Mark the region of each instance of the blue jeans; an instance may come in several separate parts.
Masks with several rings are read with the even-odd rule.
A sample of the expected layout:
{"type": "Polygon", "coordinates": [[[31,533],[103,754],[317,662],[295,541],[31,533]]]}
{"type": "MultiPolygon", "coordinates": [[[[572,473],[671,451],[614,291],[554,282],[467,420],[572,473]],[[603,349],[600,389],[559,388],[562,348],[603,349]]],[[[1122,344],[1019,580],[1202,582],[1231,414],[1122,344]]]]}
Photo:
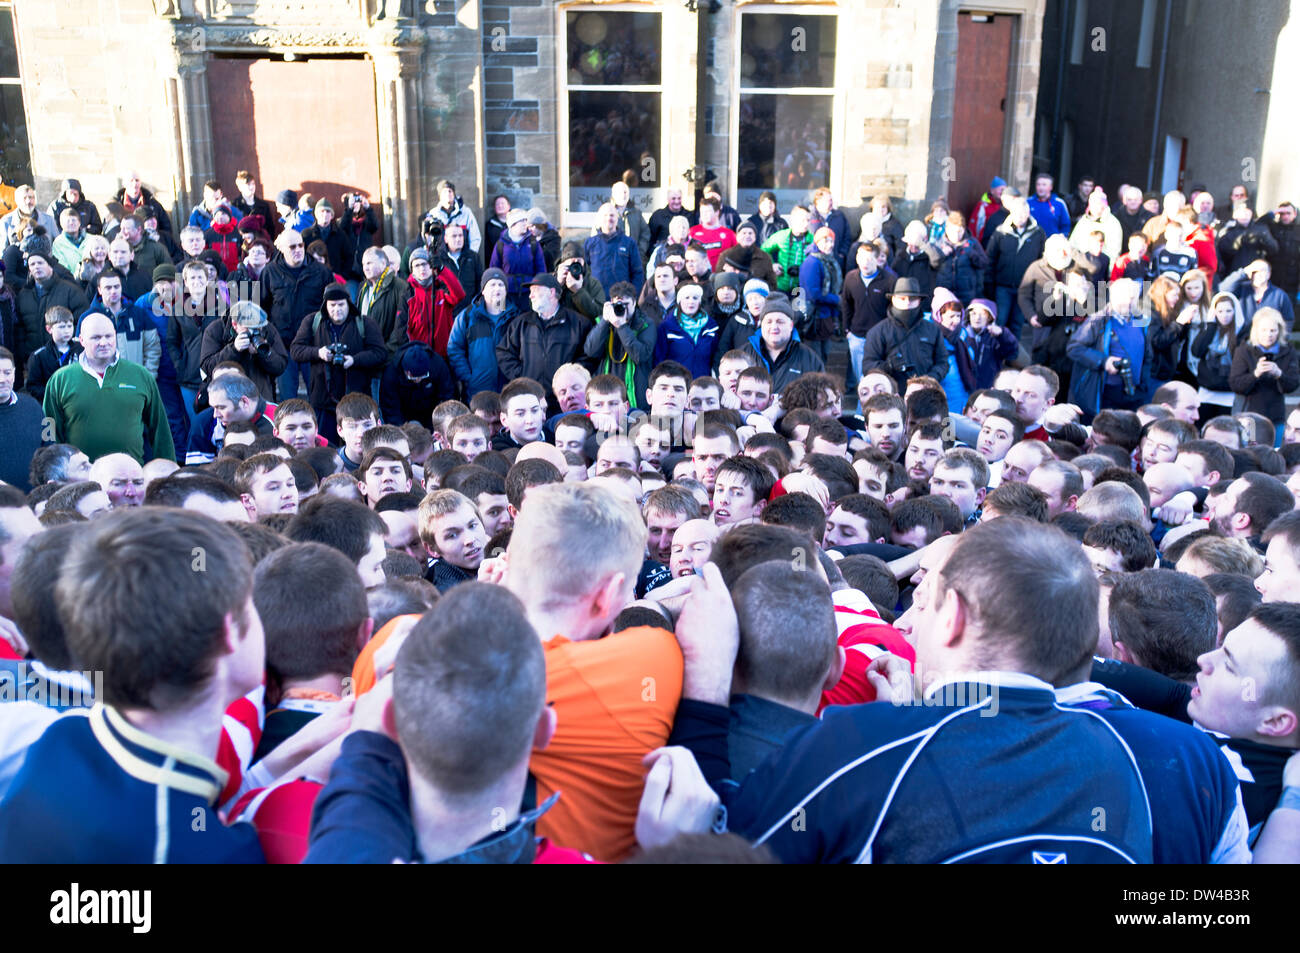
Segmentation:
{"type": "Polygon", "coordinates": [[[286,368],[277,381],[277,394],[279,402],[299,396],[299,376],[305,376],[309,368],[305,365],[300,365],[290,357],[287,363],[286,368]]]}
{"type": "Polygon", "coordinates": [[[865,350],[866,337],[859,337],[851,333],[847,333],[846,337],[848,345],[848,363],[846,387],[846,394],[856,394],[856,389],[861,377],[861,373],[865,350]]]}
{"type": "Polygon", "coordinates": [[[996,299],[995,303],[998,311],[998,324],[1009,329],[1019,340],[1024,322],[1018,306],[1018,289],[1013,287],[997,285],[996,290],[996,299]]]}

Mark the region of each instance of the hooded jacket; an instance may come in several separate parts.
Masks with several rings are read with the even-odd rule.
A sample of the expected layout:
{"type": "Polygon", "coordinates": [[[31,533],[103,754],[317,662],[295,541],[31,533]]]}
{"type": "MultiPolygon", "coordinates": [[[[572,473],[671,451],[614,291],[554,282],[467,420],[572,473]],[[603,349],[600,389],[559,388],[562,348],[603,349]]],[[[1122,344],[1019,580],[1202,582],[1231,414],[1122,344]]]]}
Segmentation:
{"type": "Polygon", "coordinates": [[[941,382],[948,373],[949,360],[941,326],[937,323],[923,317],[923,307],[901,310],[891,305],[886,320],[873,327],[866,337],[861,373],[864,375],[874,370],[882,370],[894,378],[900,394],[905,390],[907,380],[913,377],[927,375],[941,382]]]}
{"type": "Polygon", "coordinates": [[[379,390],[379,402],[382,419],[387,424],[399,426],[409,421],[416,421],[427,427],[431,425],[432,410],[440,403],[455,397],[455,384],[447,362],[427,345],[419,342],[408,342],[397,349],[384,368],[379,390]],[[403,368],[403,359],[412,350],[423,350],[429,362],[430,374],[421,380],[412,382],[403,368]]]}
{"type": "Polygon", "coordinates": [[[508,381],[518,377],[528,377],[550,390],[554,373],[560,366],[581,357],[586,339],[592,328],[592,323],[586,318],[562,306],[551,318],[545,321],[534,311],[530,310],[517,316],[507,324],[496,350],[498,367],[508,381]]]}
{"type": "Polygon", "coordinates": [[[239,266],[241,257],[241,237],[238,231],[237,224],[234,220],[229,220],[224,224],[219,224],[214,221],[205,231],[204,236],[209,248],[218,254],[226,268],[227,272],[235,270],[239,266]]]}
{"type": "Polygon", "coordinates": [[[291,268],[278,252],[262,272],[262,282],[271,295],[269,317],[285,341],[293,340],[304,318],[317,313],[321,306],[325,287],[333,282],[333,276],[329,269],[307,255],[299,268],[291,268]]]}
{"type": "Polygon", "coordinates": [[[985,277],[990,262],[981,244],[968,237],[948,251],[933,243],[928,244],[925,249],[932,267],[936,270],[936,284],[953,291],[965,306],[983,293],[985,277]]]}
{"type": "Polygon", "coordinates": [[[840,266],[842,274],[845,268],[850,240],[850,229],[847,217],[839,208],[834,208],[824,218],[815,207],[810,210],[809,223],[809,231],[814,234],[822,227],[829,227],[835,235],[835,242],[832,254],[840,266]]]}
{"type": "Polygon", "coordinates": [[[769,254],[775,264],[781,266],[782,274],[777,280],[777,289],[788,294],[798,285],[799,271],[812,243],[813,230],[811,228],[796,238],[788,228],[775,233],[766,241],[761,243],[761,250],[769,254]]]}
{"type": "Polygon", "coordinates": [[[1261,258],[1273,260],[1279,251],[1278,243],[1265,225],[1259,221],[1243,226],[1233,220],[1221,231],[1216,244],[1218,255],[1218,272],[1220,277],[1245,267],[1255,260],[1261,258]]]}
{"type": "Polygon", "coordinates": [[[288,365],[288,351],[276,328],[268,323],[261,330],[259,346],[240,351],[235,347],[236,333],[229,315],[208,324],[203,333],[200,360],[201,371],[210,378],[217,363],[232,361],[242,366],[245,375],[256,385],[263,400],[274,402],[276,398],[276,381],[288,365]]]}
{"type": "Polygon", "coordinates": [[[1042,257],[1046,236],[1031,215],[1023,230],[1016,230],[1012,221],[1009,217],[990,234],[986,243],[986,252],[989,263],[988,274],[993,285],[1018,289],[1029,266],[1042,257]]]}
{"type": "Polygon", "coordinates": [[[31,354],[46,343],[48,336],[45,329],[44,317],[49,308],[56,306],[67,307],[75,317],[84,313],[90,304],[81,289],[75,282],[53,276],[47,281],[43,293],[39,293],[35,280],[29,276],[24,284],[17,290],[14,303],[15,319],[13,331],[16,347],[16,368],[24,368],[31,354]]]}
{"type": "Polygon", "coordinates": [[[126,196],[125,187],[118,189],[114,196],[114,201],[122,205],[125,211],[129,213],[143,207],[148,207],[153,213],[156,218],[159,230],[169,232],[173,231],[172,223],[166,210],[149,189],[142,187],[139,199],[133,202],[126,196]]]}
{"type": "Polygon", "coordinates": [[[467,399],[482,391],[498,391],[509,381],[499,370],[496,347],[501,343],[506,328],[518,313],[507,297],[501,314],[494,316],[489,314],[482,295],[477,295],[469,307],[460,313],[454,321],[447,347],[447,359],[457,379],[465,385],[467,399]]]}
{"type": "MultiPolygon", "coordinates": [[[[1248,335],[1242,333],[1246,328],[1244,316],[1236,296],[1228,292],[1221,292],[1213,296],[1210,309],[1212,315],[1220,300],[1231,302],[1234,312],[1234,342],[1224,341],[1221,349],[1213,348],[1221,326],[1213,318],[1205,324],[1197,334],[1191,346],[1192,355],[1198,360],[1197,373],[1197,382],[1205,391],[1230,397],[1232,391],[1230,379],[1235,349],[1248,335]]],[[[1231,400],[1211,400],[1202,394],[1202,401],[1230,406],[1231,400]]]]}
{"type": "Polygon", "coordinates": [[[292,342],[289,353],[293,360],[310,368],[309,401],[318,413],[332,411],[341,397],[350,392],[369,393],[371,379],[380,372],[388,356],[387,348],[377,326],[373,320],[361,316],[355,304],[349,300],[348,318],[340,325],[334,325],[327,313],[326,305],[322,302],[317,313],[304,317],[292,342]],[[345,345],[347,354],[354,358],[354,364],[348,368],[321,360],[319,349],[337,341],[345,345]]]}
{"type": "Polygon", "coordinates": [[[802,292],[808,319],[808,340],[828,340],[834,336],[840,312],[841,294],[843,287],[843,272],[837,257],[825,255],[819,251],[814,251],[806,256],[799,273],[799,287],[802,292]]]}
{"type": "Polygon", "coordinates": [[[457,305],[466,296],[453,269],[435,266],[436,270],[428,287],[421,286],[413,275],[406,282],[409,292],[405,308],[398,312],[398,323],[393,338],[399,344],[409,340],[419,341],[431,345],[440,356],[445,356],[457,305]]]}
{"type": "Polygon", "coordinates": [[[96,206],[83,193],[78,202],[74,204],[67,202],[62,193],[47,208],[47,212],[56,224],[56,232],[61,234],[61,230],[57,228],[62,211],[66,208],[73,207],[81,220],[83,233],[100,234],[102,230],[102,219],[96,206]]]}
{"type": "Polygon", "coordinates": [[[507,277],[507,293],[517,305],[527,298],[527,289],[523,286],[536,275],[546,271],[544,254],[539,242],[527,231],[522,241],[514,242],[508,232],[503,232],[491,254],[489,267],[500,269],[507,277]]]}
{"type": "Polygon", "coordinates": [[[747,341],[744,348],[772,377],[772,393],[778,393],[789,383],[802,374],[825,371],[825,366],[820,356],[801,342],[798,330],[794,331],[790,341],[774,360],[769,357],[761,336],[761,328],[756,328],[747,341]]]}
{"type": "Polygon", "coordinates": [[[454,204],[450,210],[437,206],[429,210],[426,217],[432,217],[442,222],[446,226],[455,224],[464,227],[466,231],[466,247],[475,254],[483,254],[480,250],[482,242],[481,234],[476,219],[465,205],[463,200],[458,195],[454,204]]]}

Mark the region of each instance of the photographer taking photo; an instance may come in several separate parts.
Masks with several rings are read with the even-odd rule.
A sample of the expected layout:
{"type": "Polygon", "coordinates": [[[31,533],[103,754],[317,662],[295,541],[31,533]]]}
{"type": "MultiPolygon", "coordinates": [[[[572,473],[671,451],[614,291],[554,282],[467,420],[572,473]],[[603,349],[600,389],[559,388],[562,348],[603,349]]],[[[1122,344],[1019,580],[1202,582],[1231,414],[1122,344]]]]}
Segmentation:
{"type": "Polygon", "coordinates": [[[586,358],[597,361],[597,373],[613,375],[624,383],[631,409],[643,408],[658,328],[636,306],[636,291],[630,283],[620,281],[610,289],[611,298],[603,307],[601,317],[587,336],[584,347],[586,358]]]}
{"type": "Polygon", "coordinates": [[[555,272],[555,276],[561,291],[561,306],[572,310],[594,322],[601,318],[607,298],[606,292],[600,281],[589,270],[584,252],[578,242],[568,242],[563,246],[555,272]]]}
{"type": "Polygon", "coordinates": [[[319,433],[331,442],[338,442],[335,408],[345,394],[356,392],[369,395],[371,379],[384,368],[389,353],[375,321],[361,315],[343,285],[335,283],[325,289],[320,311],[304,318],[291,345],[290,353],[294,361],[310,367],[309,400],[317,416],[319,433]]]}
{"type": "Polygon", "coordinates": [[[263,401],[276,401],[276,382],[288,364],[288,353],[283,340],[274,326],[270,324],[265,311],[252,301],[236,301],[231,304],[224,318],[208,325],[204,332],[199,366],[209,379],[216,365],[225,362],[233,362],[242,366],[244,375],[254,382],[263,401]]]}

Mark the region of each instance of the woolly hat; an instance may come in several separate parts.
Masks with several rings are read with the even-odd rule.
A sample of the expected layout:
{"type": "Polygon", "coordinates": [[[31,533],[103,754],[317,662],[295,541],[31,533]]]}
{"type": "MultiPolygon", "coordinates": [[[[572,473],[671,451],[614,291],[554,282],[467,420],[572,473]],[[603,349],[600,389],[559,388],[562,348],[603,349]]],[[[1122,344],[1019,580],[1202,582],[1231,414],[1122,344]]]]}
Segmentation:
{"type": "Polygon", "coordinates": [[[25,258],[29,259],[34,256],[40,257],[52,265],[54,261],[52,254],[52,243],[48,236],[34,234],[24,239],[21,244],[20,249],[25,258]]]}
{"type": "Polygon", "coordinates": [[[284,189],[277,194],[276,199],[277,204],[296,208],[298,201],[298,197],[297,193],[289,189],[284,189]]]}
{"type": "Polygon", "coordinates": [[[508,280],[506,274],[500,268],[489,268],[483,272],[480,284],[480,290],[485,289],[488,282],[493,280],[497,280],[508,286],[508,280]]]}

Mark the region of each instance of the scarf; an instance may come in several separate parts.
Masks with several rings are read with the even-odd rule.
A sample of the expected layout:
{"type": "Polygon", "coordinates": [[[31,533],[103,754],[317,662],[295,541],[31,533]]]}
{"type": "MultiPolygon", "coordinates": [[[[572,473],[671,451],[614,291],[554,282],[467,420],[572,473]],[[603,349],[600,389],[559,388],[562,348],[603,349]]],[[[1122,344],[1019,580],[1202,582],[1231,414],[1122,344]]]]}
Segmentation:
{"type": "Polygon", "coordinates": [[[708,320],[708,316],[702,307],[693,316],[689,316],[676,309],[676,316],[677,322],[690,337],[693,342],[697,342],[700,334],[708,320]]]}
{"type": "Polygon", "coordinates": [[[386,268],[380,276],[372,282],[365,282],[361,292],[359,306],[361,312],[364,316],[368,315],[370,310],[373,306],[375,300],[391,276],[391,269],[386,268]]]}

